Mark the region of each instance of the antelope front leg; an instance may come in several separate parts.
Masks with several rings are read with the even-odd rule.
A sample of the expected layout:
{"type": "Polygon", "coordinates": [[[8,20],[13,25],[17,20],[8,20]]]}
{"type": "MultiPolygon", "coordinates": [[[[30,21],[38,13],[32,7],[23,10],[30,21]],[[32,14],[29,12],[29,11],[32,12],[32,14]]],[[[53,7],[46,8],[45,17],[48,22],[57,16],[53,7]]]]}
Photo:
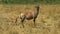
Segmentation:
{"type": "Polygon", "coordinates": [[[24,25],[22,21],[22,25],[24,29],[24,25]]]}
{"type": "Polygon", "coordinates": [[[24,23],[25,17],[24,15],[21,19],[21,23],[24,29],[24,23]]]}
{"type": "Polygon", "coordinates": [[[21,20],[21,23],[24,29],[24,20],[21,20]]]}

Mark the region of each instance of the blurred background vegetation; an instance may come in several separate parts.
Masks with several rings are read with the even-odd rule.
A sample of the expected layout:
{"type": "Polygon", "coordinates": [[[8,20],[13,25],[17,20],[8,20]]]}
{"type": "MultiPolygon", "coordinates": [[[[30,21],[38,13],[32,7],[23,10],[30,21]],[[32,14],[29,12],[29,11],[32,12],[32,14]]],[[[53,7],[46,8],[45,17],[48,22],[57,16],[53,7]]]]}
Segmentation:
{"type": "Polygon", "coordinates": [[[0,4],[37,4],[35,3],[44,4],[60,4],[60,0],[0,0],[0,4]]]}

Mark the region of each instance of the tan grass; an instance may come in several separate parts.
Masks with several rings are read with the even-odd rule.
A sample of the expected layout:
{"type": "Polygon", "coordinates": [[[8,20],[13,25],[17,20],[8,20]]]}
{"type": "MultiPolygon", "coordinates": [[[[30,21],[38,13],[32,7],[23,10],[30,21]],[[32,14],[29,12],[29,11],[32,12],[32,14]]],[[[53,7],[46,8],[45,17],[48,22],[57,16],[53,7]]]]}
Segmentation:
{"type": "Polygon", "coordinates": [[[22,28],[22,25],[21,25],[20,19],[18,18],[18,21],[17,22],[18,25],[14,25],[15,23],[13,24],[12,22],[11,23],[10,22],[7,22],[9,18],[11,20],[14,21],[17,16],[19,16],[21,12],[29,12],[29,11],[34,11],[34,7],[35,5],[0,5],[0,34],[60,34],[60,27],[59,26],[60,26],[60,5],[40,5],[40,11],[39,12],[38,18],[36,19],[36,25],[37,27],[36,28],[33,28],[33,26],[34,24],[32,20],[30,20],[30,21],[26,20],[24,21],[25,28],[22,28]],[[13,18],[11,19],[11,18],[13,18]],[[13,19],[13,20],[12,19],[13,19]],[[9,24],[10,23],[10,24],[9,24]]]}

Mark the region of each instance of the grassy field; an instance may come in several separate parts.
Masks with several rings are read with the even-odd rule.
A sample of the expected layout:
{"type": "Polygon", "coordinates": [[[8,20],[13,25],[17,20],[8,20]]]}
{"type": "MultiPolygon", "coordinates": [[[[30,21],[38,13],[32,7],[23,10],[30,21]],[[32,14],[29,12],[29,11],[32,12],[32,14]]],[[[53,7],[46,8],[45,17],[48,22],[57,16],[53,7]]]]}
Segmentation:
{"type": "Polygon", "coordinates": [[[15,23],[14,22],[17,16],[19,16],[21,12],[34,11],[34,6],[36,5],[5,5],[1,4],[0,7],[0,34],[60,34],[60,5],[40,5],[40,9],[38,17],[36,20],[36,28],[33,28],[34,24],[32,20],[28,20],[30,21],[26,20],[24,22],[25,28],[22,28],[22,27],[19,17],[17,22],[18,25],[14,25],[17,24],[15,23]],[[28,8],[27,9],[27,10],[24,9],[28,8]]]}

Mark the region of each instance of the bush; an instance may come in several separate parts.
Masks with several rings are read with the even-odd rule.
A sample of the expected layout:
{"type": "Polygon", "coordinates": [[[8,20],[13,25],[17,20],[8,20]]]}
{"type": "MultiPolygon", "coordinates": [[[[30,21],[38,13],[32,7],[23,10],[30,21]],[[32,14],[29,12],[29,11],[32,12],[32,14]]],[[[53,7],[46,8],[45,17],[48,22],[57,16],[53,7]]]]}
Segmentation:
{"type": "Polygon", "coordinates": [[[33,4],[37,3],[46,4],[60,4],[60,0],[0,0],[0,3],[9,4],[33,4]]]}

